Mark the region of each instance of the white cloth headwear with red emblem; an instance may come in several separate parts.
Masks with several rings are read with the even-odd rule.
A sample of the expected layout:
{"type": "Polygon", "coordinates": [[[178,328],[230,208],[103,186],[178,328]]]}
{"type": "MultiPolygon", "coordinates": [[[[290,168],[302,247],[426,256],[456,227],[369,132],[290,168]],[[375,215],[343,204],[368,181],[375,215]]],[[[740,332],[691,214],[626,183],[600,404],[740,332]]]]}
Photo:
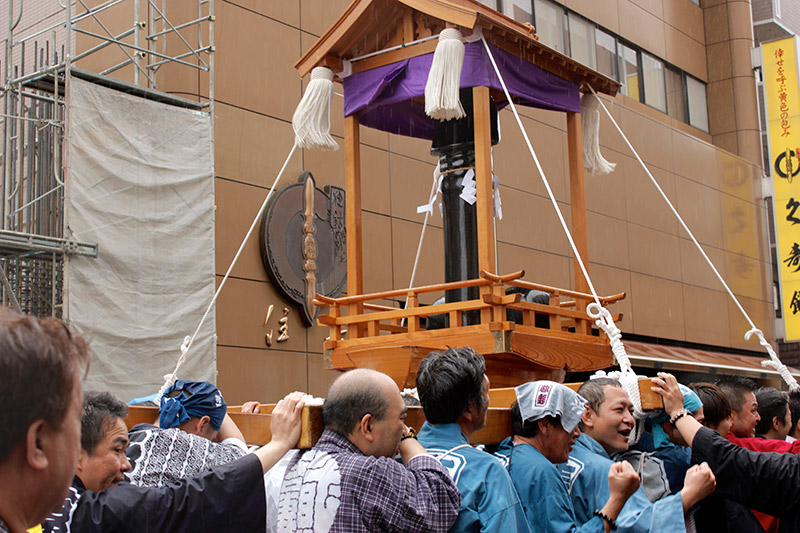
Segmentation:
{"type": "Polygon", "coordinates": [[[515,391],[521,415],[523,421],[535,421],[548,416],[554,417],[560,416],[562,427],[568,432],[572,432],[578,424],[586,408],[587,401],[571,389],[557,382],[543,380],[526,383],[516,387],[515,391]]]}

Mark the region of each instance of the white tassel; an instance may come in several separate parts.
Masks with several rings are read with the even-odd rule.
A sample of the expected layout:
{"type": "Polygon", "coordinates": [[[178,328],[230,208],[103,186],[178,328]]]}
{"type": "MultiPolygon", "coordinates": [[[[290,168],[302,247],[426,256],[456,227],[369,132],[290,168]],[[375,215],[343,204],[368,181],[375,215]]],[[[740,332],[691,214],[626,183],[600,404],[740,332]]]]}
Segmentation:
{"type": "Polygon", "coordinates": [[[427,115],[440,121],[464,118],[465,113],[460,101],[459,94],[461,73],[465,51],[461,33],[457,28],[446,28],[439,34],[439,41],[435,50],[425,90],[425,110],[427,115]]]}
{"type": "Polygon", "coordinates": [[[599,114],[597,97],[589,93],[585,93],[581,99],[581,115],[583,135],[583,143],[584,167],[593,174],[598,175],[603,175],[611,172],[615,169],[616,163],[612,163],[606,160],[600,152],[599,139],[599,114]]]}
{"type": "Polygon", "coordinates": [[[328,67],[316,67],[312,71],[309,83],[304,94],[293,115],[292,124],[295,134],[295,143],[302,148],[319,148],[329,150],[337,150],[339,146],[330,134],[330,108],[333,91],[333,73],[328,67]]]}

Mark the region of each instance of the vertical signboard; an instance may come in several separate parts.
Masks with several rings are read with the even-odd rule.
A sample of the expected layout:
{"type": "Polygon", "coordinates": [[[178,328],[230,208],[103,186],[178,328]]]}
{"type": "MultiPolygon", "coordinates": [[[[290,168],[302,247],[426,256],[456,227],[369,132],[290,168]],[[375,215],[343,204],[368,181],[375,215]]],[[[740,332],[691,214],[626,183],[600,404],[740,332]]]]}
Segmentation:
{"type": "Polygon", "coordinates": [[[764,85],[768,126],[770,162],[772,167],[776,232],[782,302],[787,341],[800,339],[800,209],[800,130],[800,98],[798,94],[798,69],[795,37],[762,44],[764,85]]]}

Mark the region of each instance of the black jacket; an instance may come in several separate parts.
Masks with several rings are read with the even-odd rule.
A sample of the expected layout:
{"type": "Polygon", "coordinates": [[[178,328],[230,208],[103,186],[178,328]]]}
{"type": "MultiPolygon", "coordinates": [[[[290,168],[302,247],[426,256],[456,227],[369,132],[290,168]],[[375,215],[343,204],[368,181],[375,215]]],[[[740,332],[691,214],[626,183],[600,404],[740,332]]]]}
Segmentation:
{"type": "Polygon", "coordinates": [[[748,507],[780,518],[779,532],[800,532],[800,470],[800,456],[793,454],[754,452],[738,446],[718,435],[715,431],[704,427],[699,430],[692,443],[692,463],[707,462],[716,476],[717,484],[715,494],[748,507]]]}
{"type": "Polygon", "coordinates": [[[266,530],[266,505],[263,476],[260,461],[255,455],[248,455],[231,463],[217,467],[200,475],[161,487],[141,487],[126,483],[97,492],[86,490],[80,479],[76,477],[61,512],[52,514],[42,525],[45,533],[56,532],[96,533],[107,532],[121,533],[234,532],[257,532],[266,530]]]}

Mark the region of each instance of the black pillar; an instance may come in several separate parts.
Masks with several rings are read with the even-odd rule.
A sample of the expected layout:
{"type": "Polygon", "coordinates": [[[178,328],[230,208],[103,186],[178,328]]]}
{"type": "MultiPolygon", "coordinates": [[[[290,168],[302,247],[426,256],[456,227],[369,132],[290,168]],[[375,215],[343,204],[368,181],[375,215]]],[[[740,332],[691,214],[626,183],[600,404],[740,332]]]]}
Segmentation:
{"type": "MultiPolygon", "coordinates": [[[[451,282],[477,278],[479,274],[478,260],[477,215],[476,203],[471,205],[460,198],[464,178],[470,168],[474,171],[475,162],[474,143],[474,119],[471,88],[461,90],[460,97],[466,115],[463,119],[438,122],[430,154],[439,156],[440,169],[443,174],[441,186],[442,194],[444,244],[445,258],[445,282],[451,282]]],[[[478,287],[473,287],[446,291],[445,302],[454,302],[478,299],[480,292],[478,287]]],[[[493,100],[491,104],[492,126],[492,145],[497,144],[499,138],[497,126],[497,110],[493,100]]],[[[462,325],[477,324],[481,320],[478,311],[464,313],[462,325]]]]}

